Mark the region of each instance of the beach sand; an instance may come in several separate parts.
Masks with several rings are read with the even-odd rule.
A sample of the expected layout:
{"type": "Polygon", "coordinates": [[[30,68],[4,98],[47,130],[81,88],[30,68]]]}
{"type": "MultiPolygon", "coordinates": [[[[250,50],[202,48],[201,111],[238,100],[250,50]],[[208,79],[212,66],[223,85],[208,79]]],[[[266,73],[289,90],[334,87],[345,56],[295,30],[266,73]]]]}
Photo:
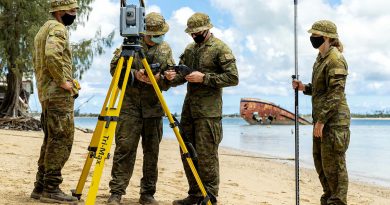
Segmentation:
{"type": "MultiPolygon", "coordinates": [[[[295,177],[293,163],[283,160],[277,160],[220,147],[220,170],[221,176],[219,204],[228,205],[244,205],[248,204],[265,205],[291,205],[295,204],[295,177]]],[[[0,159],[1,163],[0,170],[0,204],[41,204],[37,201],[29,198],[35,177],[39,152],[43,137],[43,132],[32,132],[0,130],[0,159]]],[[[180,159],[177,140],[162,139],[159,162],[159,179],[155,196],[161,205],[170,205],[172,200],[185,197],[187,190],[187,183],[180,159]]],[[[76,131],[74,144],[71,156],[63,170],[63,176],[64,180],[61,186],[62,190],[68,193],[70,189],[75,189],[84,164],[88,146],[92,135],[76,131]]],[[[390,204],[390,188],[351,181],[349,190],[348,199],[350,205],[361,205],[365,204],[386,205],[390,204]]],[[[300,174],[301,196],[301,204],[318,205],[320,196],[322,192],[317,175],[313,169],[301,169],[300,174]]],[[[122,204],[138,204],[140,179],[142,174],[142,149],[139,147],[134,174],[127,189],[127,193],[122,200],[122,204]]],[[[107,161],[101,180],[96,204],[105,204],[110,194],[108,186],[112,164],[112,158],[107,161]]],[[[90,177],[83,192],[83,198],[85,199],[90,183],[90,177]]],[[[111,151],[113,153],[114,145],[111,151]]]]}

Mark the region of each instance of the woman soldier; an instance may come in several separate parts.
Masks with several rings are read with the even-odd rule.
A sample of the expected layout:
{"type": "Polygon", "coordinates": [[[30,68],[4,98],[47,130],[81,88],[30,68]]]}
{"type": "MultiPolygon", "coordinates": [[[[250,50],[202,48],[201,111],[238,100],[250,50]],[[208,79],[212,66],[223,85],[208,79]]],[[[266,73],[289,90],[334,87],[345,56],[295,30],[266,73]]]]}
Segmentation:
{"type": "Polygon", "coordinates": [[[313,67],[312,82],[308,84],[304,84],[300,81],[296,80],[292,82],[293,89],[297,89],[307,95],[312,95],[312,114],[314,127],[313,134],[313,155],[315,167],[319,177],[324,192],[321,198],[321,205],[347,205],[348,175],[346,166],[345,153],[348,147],[350,138],[350,112],[346,101],[345,92],[346,79],[348,74],[348,67],[345,59],[342,54],[343,47],[338,38],[336,25],[332,22],[327,20],[322,20],[314,23],[308,32],[311,33],[310,40],[314,48],[320,50],[313,67]]]}

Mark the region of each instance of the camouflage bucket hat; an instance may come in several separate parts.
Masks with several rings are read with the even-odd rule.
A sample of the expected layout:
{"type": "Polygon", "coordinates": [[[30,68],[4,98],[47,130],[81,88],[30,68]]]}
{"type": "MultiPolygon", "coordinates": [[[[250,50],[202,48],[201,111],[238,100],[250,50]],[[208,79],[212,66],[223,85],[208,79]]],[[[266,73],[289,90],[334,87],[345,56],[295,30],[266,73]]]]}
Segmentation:
{"type": "Polygon", "coordinates": [[[331,38],[338,38],[337,28],[335,24],[332,22],[328,20],[321,20],[316,22],[315,22],[312,26],[310,30],[308,30],[308,33],[317,34],[323,36],[325,36],[331,38]]]}
{"type": "Polygon", "coordinates": [[[208,15],[203,13],[195,13],[188,19],[187,23],[187,27],[185,30],[186,33],[195,33],[206,30],[211,29],[213,26],[210,21],[210,19],[208,15]]]}
{"type": "Polygon", "coordinates": [[[73,9],[75,8],[79,8],[78,3],[77,5],[77,0],[51,0],[50,3],[50,8],[49,12],[51,13],[56,11],[67,10],[73,9]]]}
{"type": "Polygon", "coordinates": [[[168,32],[169,28],[169,26],[166,22],[164,18],[161,14],[154,12],[147,14],[145,18],[146,24],[146,28],[145,35],[162,35],[168,32]]]}

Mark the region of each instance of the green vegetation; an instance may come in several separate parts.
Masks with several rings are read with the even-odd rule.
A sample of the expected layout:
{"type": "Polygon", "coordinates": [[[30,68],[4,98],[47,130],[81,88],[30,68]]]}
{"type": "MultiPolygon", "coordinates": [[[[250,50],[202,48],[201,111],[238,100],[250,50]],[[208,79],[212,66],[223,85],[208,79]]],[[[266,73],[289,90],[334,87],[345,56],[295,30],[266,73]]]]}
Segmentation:
{"type": "MultiPolygon", "coordinates": [[[[390,118],[390,110],[377,110],[371,113],[364,113],[366,114],[358,113],[352,113],[351,116],[353,118],[390,118]]],[[[301,117],[307,118],[311,118],[311,114],[302,114],[301,117]]]]}
{"type": "MultiPolygon", "coordinates": [[[[46,0],[37,0],[33,1],[19,0],[0,0],[0,81],[6,81],[7,88],[4,99],[0,107],[0,117],[9,116],[13,117],[20,116],[24,114],[20,108],[19,97],[22,91],[21,87],[23,79],[32,79],[33,71],[32,58],[33,44],[33,40],[40,27],[49,19],[50,15],[49,11],[50,1],[46,0]]],[[[83,73],[91,67],[93,56],[100,55],[104,52],[104,47],[111,47],[114,32],[111,32],[108,36],[102,37],[100,30],[97,30],[94,38],[90,39],[85,39],[72,45],[74,65],[75,69],[75,77],[81,79],[83,73]]],[[[75,23],[69,29],[75,31],[78,25],[83,25],[92,10],[90,4],[95,0],[78,0],[79,6],[78,16],[75,23]]]]}
{"type": "Polygon", "coordinates": [[[100,115],[96,113],[83,113],[76,116],[75,114],[75,117],[97,117],[100,115]]]}
{"type": "Polygon", "coordinates": [[[351,114],[352,118],[390,118],[390,110],[377,110],[372,113],[360,114],[351,114]]]}
{"type": "Polygon", "coordinates": [[[236,113],[232,114],[223,114],[223,118],[240,118],[241,117],[239,113],[236,113]]]}
{"type": "MultiPolygon", "coordinates": [[[[360,114],[351,114],[351,117],[354,118],[390,118],[390,111],[376,111],[372,113],[360,114]]],[[[96,117],[100,115],[96,113],[81,113],[83,114],[79,114],[78,117],[96,117]]],[[[236,113],[232,114],[223,114],[223,118],[239,118],[241,117],[239,113],[236,113]]],[[[300,116],[302,117],[305,118],[311,118],[311,114],[304,114],[300,116]]],[[[176,117],[180,117],[180,114],[174,113],[175,118],[176,117]]]]}

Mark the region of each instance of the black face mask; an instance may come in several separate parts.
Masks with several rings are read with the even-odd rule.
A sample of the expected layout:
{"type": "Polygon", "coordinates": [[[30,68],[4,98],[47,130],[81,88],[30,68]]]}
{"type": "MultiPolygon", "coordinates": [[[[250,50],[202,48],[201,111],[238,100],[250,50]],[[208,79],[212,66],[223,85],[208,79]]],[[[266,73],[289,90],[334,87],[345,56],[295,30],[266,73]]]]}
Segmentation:
{"type": "Polygon", "coordinates": [[[320,47],[325,41],[323,37],[324,36],[315,37],[311,36],[310,39],[311,42],[313,47],[316,49],[320,47]]]}
{"type": "Polygon", "coordinates": [[[194,36],[196,37],[193,37],[194,41],[199,44],[200,43],[202,43],[205,39],[207,35],[207,33],[206,33],[207,31],[205,31],[200,34],[194,36]]]}
{"type": "Polygon", "coordinates": [[[65,15],[61,17],[62,20],[65,26],[67,26],[71,25],[74,21],[76,17],[76,15],[71,15],[67,13],[65,13],[65,15]]]}

